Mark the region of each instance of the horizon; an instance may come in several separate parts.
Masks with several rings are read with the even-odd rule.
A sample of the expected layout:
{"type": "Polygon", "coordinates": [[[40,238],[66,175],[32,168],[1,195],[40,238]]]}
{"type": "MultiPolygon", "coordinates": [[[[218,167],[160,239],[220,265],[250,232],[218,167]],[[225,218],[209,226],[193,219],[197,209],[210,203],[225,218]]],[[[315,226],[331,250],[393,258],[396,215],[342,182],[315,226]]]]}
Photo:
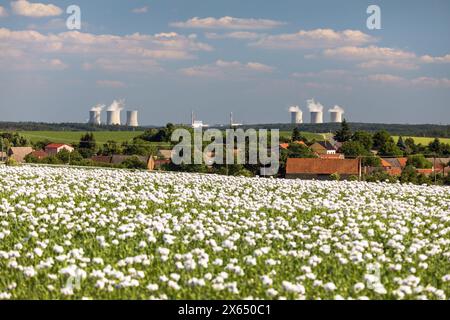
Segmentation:
{"type": "Polygon", "coordinates": [[[90,109],[98,104],[110,105],[114,100],[125,99],[125,110],[139,110],[139,123],[143,126],[164,126],[167,122],[189,124],[192,109],[199,119],[211,125],[226,124],[232,111],[237,122],[248,125],[267,124],[285,124],[290,122],[289,106],[299,106],[303,112],[305,124],[310,120],[306,101],[313,98],[324,106],[324,117],[327,123],[329,109],[339,106],[345,109],[345,117],[349,123],[367,123],[448,125],[450,117],[450,41],[447,34],[450,27],[450,3],[444,0],[422,1],[341,1],[270,1],[262,3],[252,0],[245,3],[235,0],[214,3],[204,0],[183,1],[179,0],[118,2],[77,0],[43,1],[12,1],[0,0],[0,67],[5,71],[0,74],[0,122],[87,123],[90,109]],[[71,5],[78,5],[81,11],[81,30],[69,30],[65,23],[70,16],[65,10],[71,5]],[[374,3],[381,9],[381,29],[370,30],[366,24],[369,16],[366,9],[374,3]],[[34,6],[39,3],[43,11],[37,13],[34,6]]]}

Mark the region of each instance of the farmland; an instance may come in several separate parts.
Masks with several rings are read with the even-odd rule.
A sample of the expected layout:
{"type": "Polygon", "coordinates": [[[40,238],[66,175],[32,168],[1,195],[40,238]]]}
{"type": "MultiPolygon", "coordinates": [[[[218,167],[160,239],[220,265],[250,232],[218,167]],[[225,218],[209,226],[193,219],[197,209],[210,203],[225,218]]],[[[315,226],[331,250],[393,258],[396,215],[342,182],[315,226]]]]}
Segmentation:
{"type": "MultiPolygon", "coordinates": [[[[427,145],[435,139],[436,138],[430,137],[410,137],[414,139],[415,144],[419,144],[419,143],[423,145],[427,145]]],[[[441,143],[450,144],[450,138],[439,138],[439,139],[441,143]]],[[[398,136],[393,136],[394,140],[397,142],[399,138],[398,136]]],[[[404,140],[409,137],[403,137],[404,140]]]]}
{"type": "MultiPolygon", "coordinates": [[[[80,138],[85,132],[80,131],[20,131],[19,134],[23,136],[32,142],[36,142],[45,140],[49,140],[56,143],[63,143],[74,144],[79,142],[80,138]]],[[[94,131],[93,133],[97,143],[102,144],[106,143],[108,140],[112,140],[122,143],[120,142],[130,141],[135,137],[143,133],[143,131],[94,131]]]]}
{"type": "Polygon", "coordinates": [[[7,299],[331,299],[448,299],[450,295],[450,194],[448,187],[355,182],[311,181],[234,177],[181,173],[177,174],[116,170],[32,167],[0,167],[0,177],[3,187],[0,192],[0,299],[7,299]]]}

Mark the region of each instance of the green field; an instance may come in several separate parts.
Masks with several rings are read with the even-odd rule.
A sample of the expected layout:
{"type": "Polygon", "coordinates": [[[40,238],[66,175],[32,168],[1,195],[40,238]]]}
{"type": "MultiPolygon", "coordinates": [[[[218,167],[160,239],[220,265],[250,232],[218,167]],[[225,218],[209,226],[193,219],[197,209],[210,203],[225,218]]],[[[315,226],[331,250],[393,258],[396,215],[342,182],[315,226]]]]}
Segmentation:
{"type": "MultiPolygon", "coordinates": [[[[428,145],[431,142],[436,138],[433,137],[410,137],[413,138],[416,144],[428,145]]],[[[450,144],[450,138],[439,138],[440,142],[443,143],[450,144]]],[[[394,140],[397,142],[399,137],[397,136],[393,136],[394,140]]],[[[404,140],[409,137],[404,136],[403,138],[404,140]]]]}
{"type": "MultiPolygon", "coordinates": [[[[23,136],[32,142],[36,142],[40,141],[49,140],[55,143],[67,143],[71,144],[78,143],[81,136],[86,132],[76,131],[22,131],[18,133],[23,136]]],[[[135,137],[143,133],[140,131],[99,131],[97,132],[93,132],[97,143],[100,144],[104,144],[109,140],[113,140],[119,142],[119,143],[132,140],[135,137]]]]}
{"type": "MultiPolygon", "coordinates": [[[[314,133],[301,131],[302,136],[303,135],[309,140],[323,141],[326,140],[330,137],[330,133],[314,133]]],[[[286,138],[291,138],[292,136],[292,131],[280,131],[280,139],[281,137],[286,138]]]]}

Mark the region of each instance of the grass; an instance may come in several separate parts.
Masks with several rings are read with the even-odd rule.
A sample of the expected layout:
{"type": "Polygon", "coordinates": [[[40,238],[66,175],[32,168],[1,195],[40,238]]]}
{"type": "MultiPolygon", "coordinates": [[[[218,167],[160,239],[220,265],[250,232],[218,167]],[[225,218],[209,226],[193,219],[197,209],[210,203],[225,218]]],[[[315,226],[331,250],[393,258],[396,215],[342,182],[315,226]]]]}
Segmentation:
{"type": "MultiPolygon", "coordinates": [[[[431,142],[436,138],[433,137],[410,137],[413,138],[416,144],[428,145],[431,142]]],[[[443,143],[450,144],[450,138],[439,138],[440,142],[443,143]]],[[[397,136],[393,136],[394,140],[397,142],[399,137],[397,136]]],[[[404,140],[409,137],[404,136],[403,138],[404,140]]]]}
{"type": "MultiPolygon", "coordinates": [[[[22,131],[18,133],[23,136],[32,142],[36,142],[45,140],[49,140],[55,143],[67,143],[71,144],[78,143],[81,136],[86,132],[78,131],[22,131]]],[[[143,133],[142,131],[96,131],[98,132],[93,132],[97,143],[102,144],[106,143],[109,140],[113,140],[120,143],[131,140],[135,137],[143,133]]]]}
{"type": "MultiPolygon", "coordinates": [[[[317,133],[305,132],[301,131],[301,134],[304,136],[309,140],[323,141],[328,139],[330,136],[330,134],[328,133],[317,133]]],[[[291,138],[292,136],[292,131],[280,131],[280,138],[291,138]]]]}

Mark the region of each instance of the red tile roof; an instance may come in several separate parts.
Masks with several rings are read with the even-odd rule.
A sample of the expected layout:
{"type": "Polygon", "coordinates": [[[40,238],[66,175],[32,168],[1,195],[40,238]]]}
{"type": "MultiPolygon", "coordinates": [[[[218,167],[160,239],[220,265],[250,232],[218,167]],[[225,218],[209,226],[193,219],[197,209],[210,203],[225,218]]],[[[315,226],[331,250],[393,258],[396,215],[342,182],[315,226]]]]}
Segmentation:
{"type": "Polygon", "coordinates": [[[330,174],[337,173],[341,174],[358,175],[359,173],[359,159],[325,159],[303,158],[288,158],[286,166],[286,174],[330,174]]]}
{"type": "Polygon", "coordinates": [[[345,155],[341,153],[331,154],[318,154],[317,152],[318,157],[322,159],[345,159],[345,155]]]}
{"type": "Polygon", "coordinates": [[[39,151],[35,151],[30,154],[36,157],[36,158],[41,159],[48,157],[48,155],[45,151],[41,150],[37,150],[39,151]]]}
{"type": "Polygon", "coordinates": [[[64,146],[68,146],[71,147],[70,145],[57,143],[53,143],[48,145],[44,148],[49,149],[57,149],[64,146]]]}

